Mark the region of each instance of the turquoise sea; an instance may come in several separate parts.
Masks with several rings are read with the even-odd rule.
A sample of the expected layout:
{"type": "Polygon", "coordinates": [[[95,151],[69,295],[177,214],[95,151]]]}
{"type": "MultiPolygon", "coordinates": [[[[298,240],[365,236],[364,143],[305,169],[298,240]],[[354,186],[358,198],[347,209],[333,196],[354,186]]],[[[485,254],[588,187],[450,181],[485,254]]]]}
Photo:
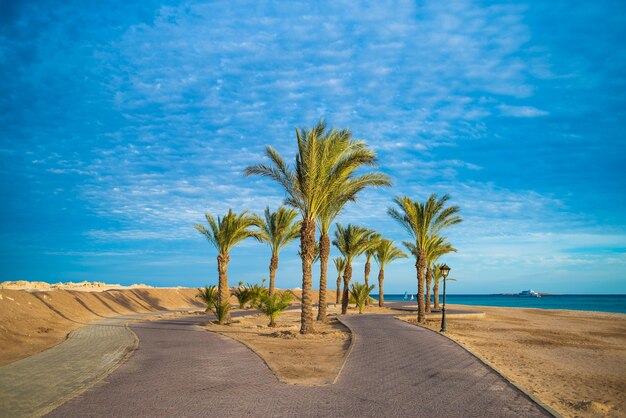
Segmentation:
{"type": "MultiPolygon", "coordinates": [[[[447,295],[446,302],[450,304],[457,304],[487,306],[515,307],[549,309],[561,309],[595,311],[621,313],[626,313],[626,295],[545,295],[539,298],[529,297],[520,297],[513,295],[447,295]]],[[[385,294],[385,301],[399,301],[404,300],[404,295],[393,294],[389,295],[385,294]]],[[[370,296],[377,298],[378,294],[374,293],[370,296]]]]}

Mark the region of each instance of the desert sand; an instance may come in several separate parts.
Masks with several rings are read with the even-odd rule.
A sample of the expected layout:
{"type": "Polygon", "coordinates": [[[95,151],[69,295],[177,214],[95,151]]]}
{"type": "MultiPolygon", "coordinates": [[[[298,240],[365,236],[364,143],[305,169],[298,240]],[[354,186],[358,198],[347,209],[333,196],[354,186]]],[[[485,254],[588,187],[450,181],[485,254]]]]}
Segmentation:
{"type": "MultiPolygon", "coordinates": [[[[485,360],[509,379],[558,412],[568,417],[626,416],[626,319],[626,315],[593,312],[467,306],[456,305],[461,309],[480,310],[486,313],[483,317],[449,318],[447,335],[485,360]]],[[[124,314],[193,308],[202,311],[203,307],[196,297],[197,290],[188,288],[154,288],[135,286],[128,288],[78,283],[61,288],[48,285],[4,282],[0,288],[0,366],[29,356],[63,341],[68,333],[86,323],[106,317],[124,314]]],[[[336,321],[318,327],[319,335],[299,336],[299,311],[291,311],[280,317],[277,328],[267,328],[268,317],[256,315],[236,319],[234,324],[224,327],[209,325],[209,329],[239,340],[257,352],[282,381],[299,384],[332,384],[343,363],[350,343],[350,333],[336,321]]],[[[427,324],[430,329],[439,330],[440,315],[432,315],[427,324]]],[[[367,312],[393,312],[370,307],[367,312]]],[[[334,303],[334,291],[328,291],[328,300],[334,303]]],[[[336,307],[330,307],[329,312],[331,318],[336,312],[336,307]]],[[[403,314],[404,318],[414,318],[415,314],[403,314]]]]}
{"type": "MultiPolygon", "coordinates": [[[[87,323],[111,316],[164,310],[195,309],[204,310],[200,299],[195,297],[198,289],[181,287],[169,288],[159,288],[138,284],[127,286],[97,282],[62,283],[52,284],[44,282],[16,281],[0,282],[0,366],[30,356],[62,342],[70,332],[87,323]]],[[[301,290],[293,290],[295,304],[300,302],[301,290]]],[[[233,295],[230,300],[234,306],[238,302],[233,295]]],[[[313,291],[313,298],[317,302],[318,292],[313,291]]],[[[334,297],[334,291],[329,291],[327,298],[334,297]]]]}
{"type": "Polygon", "coordinates": [[[16,290],[0,288],[0,366],[29,356],[62,342],[69,332],[84,324],[104,318],[118,315],[165,310],[196,308],[202,309],[199,299],[195,298],[196,289],[176,288],[145,288],[137,287],[104,291],[100,288],[84,291],[89,287],[85,286],[78,290],[67,290],[52,288],[41,290],[16,290]]]}
{"type": "Polygon", "coordinates": [[[38,281],[28,281],[20,280],[18,281],[5,281],[0,284],[0,289],[21,290],[32,291],[37,290],[42,291],[46,291],[58,289],[82,291],[98,291],[118,289],[149,288],[153,287],[143,284],[135,284],[128,286],[117,284],[110,284],[95,281],[91,282],[86,281],[80,282],[59,282],[54,284],[38,281]]]}
{"type": "MultiPolygon", "coordinates": [[[[452,305],[450,307],[485,311],[485,316],[477,319],[449,317],[447,322],[448,336],[485,360],[509,379],[558,412],[567,417],[626,417],[626,319],[626,315],[583,311],[551,310],[452,305]]],[[[426,326],[436,331],[440,330],[440,314],[429,318],[426,326]]]]}

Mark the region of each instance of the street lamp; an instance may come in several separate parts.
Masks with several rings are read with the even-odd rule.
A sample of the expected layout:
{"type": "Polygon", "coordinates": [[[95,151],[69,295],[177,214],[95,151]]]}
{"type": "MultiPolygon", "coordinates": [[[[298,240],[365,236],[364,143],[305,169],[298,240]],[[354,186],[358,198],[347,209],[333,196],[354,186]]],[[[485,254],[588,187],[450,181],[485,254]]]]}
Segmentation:
{"type": "Polygon", "coordinates": [[[443,278],[443,298],[442,317],[441,328],[440,332],[447,332],[446,325],[446,279],[451,269],[445,263],[439,268],[443,278]]]}

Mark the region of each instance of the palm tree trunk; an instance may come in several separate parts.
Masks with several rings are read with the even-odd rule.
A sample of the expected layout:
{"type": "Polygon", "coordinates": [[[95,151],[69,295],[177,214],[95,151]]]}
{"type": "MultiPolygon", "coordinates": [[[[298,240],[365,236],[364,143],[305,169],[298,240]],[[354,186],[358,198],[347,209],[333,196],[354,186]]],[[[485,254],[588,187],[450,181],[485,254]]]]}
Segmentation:
{"type": "Polygon", "coordinates": [[[314,220],[303,217],[301,228],[301,245],[302,275],[302,300],[301,323],[300,334],[308,334],[314,332],[313,325],[312,286],[312,265],[315,255],[315,230],[316,226],[314,220]]]}
{"type": "Polygon", "coordinates": [[[351,279],[352,273],[352,269],[351,264],[346,260],[346,265],[343,276],[344,282],[343,292],[342,299],[342,315],[345,315],[347,312],[349,300],[349,284],[351,279]]]}
{"type": "Polygon", "coordinates": [[[379,307],[384,307],[384,293],[383,289],[384,273],[384,269],[381,267],[379,271],[378,277],[379,291],[379,304],[378,302],[379,307]]]}
{"type": "Polygon", "coordinates": [[[426,270],[426,285],[425,306],[425,310],[426,314],[431,312],[430,293],[430,289],[432,281],[432,271],[429,265],[426,270]]]}
{"type": "Polygon", "coordinates": [[[340,300],[341,290],[341,276],[338,276],[336,282],[336,304],[338,304],[340,300]]]}
{"type": "MultiPolygon", "coordinates": [[[[367,260],[365,264],[364,273],[364,279],[365,285],[369,287],[369,277],[371,268],[371,264],[369,260],[367,260]]],[[[366,299],[365,304],[367,307],[369,304],[369,295],[366,299]]]]}
{"type": "Polygon", "coordinates": [[[437,310],[440,309],[439,300],[439,281],[435,281],[433,288],[433,293],[434,305],[433,309],[437,310]]]}
{"type": "MultiPolygon", "coordinates": [[[[218,268],[218,302],[220,305],[224,303],[228,303],[230,299],[230,290],[228,285],[228,281],[227,270],[230,259],[229,253],[218,254],[217,260],[218,268]]],[[[230,313],[227,313],[222,322],[226,322],[230,321],[230,313]]]]}
{"type": "Polygon", "coordinates": [[[278,255],[276,254],[272,254],[270,263],[269,268],[270,283],[269,284],[269,297],[273,296],[275,289],[275,278],[278,266],[278,255]]]}
{"type": "Polygon", "coordinates": [[[418,290],[417,298],[418,304],[418,323],[425,323],[425,311],[424,294],[425,276],[424,272],[425,266],[425,255],[423,250],[420,250],[418,254],[416,265],[417,270],[418,290]]]}
{"type": "Polygon", "coordinates": [[[326,320],[327,308],[326,296],[327,282],[327,271],[330,248],[330,239],[327,233],[320,237],[319,245],[320,267],[320,277],[319,294],[318,313],[317,320],[323,322],[326,320]]]}

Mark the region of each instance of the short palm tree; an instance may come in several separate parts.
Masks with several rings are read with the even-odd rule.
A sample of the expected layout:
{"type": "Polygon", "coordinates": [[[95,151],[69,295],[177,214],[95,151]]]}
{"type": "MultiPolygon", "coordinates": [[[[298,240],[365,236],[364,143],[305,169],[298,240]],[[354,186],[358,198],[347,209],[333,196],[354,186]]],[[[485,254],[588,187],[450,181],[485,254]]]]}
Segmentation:
{"type": "Polygon", "coordinates": [[[268,289],[264,285],[264,283],[260,285],[256,284],[252,285],[253,284],[248,283],[246,287],[248,291],[249,297],[249,302],[252,307],[258,309],[262,302],[263,298],[269,294],[268,289]]]}
{"type": "Polygon", "coordinates": [[[214,285],[209,286],[205,286],[204,288],[198,288],[198,292],[196,297],[202,299],[202,300],[206,306],[206,312],[210,312],[218,299],[218,288],[214,285]]]}
{"type": "Polygon", "coordinates": [[[383,289],[385,275],[384,272],[385,266],[389,263],[400,258],[405,258],[408,256],[394,245],[393,241],[386,239],[381,239],[375,250],[374,257],[379,266],[378,282],[379,288],[379,307],[384,307],[384,287],[383,289]]]}
{"type": "Polygon", "coordinates": [[[335,267],[337,272],[336,287],[336,304],[338,304],[340,300],[341,290],[341,285],[342,275],[345,269],[345,259],[341,257],[337,257],[333,259],[335,267]]]}
{"type": "Polygon", "coordinates": [[[238,300],[239,306],[240,309],[244,309],[246,304],[251,300],[252,295],[249,288],[245,286],[241,285],[235,289],[234,294],[238,300]]]}
{"type": "MultiPolygon", "coordinates": [[[[261,221],[259,217],[255,215],[251,215],[246,211],[236,215],[230,208],[228,212],[224,217],[217,217],[217,221],[211,214],[205,214],[209,226],[209,230],[200,224],[196,224],[195,228],[206,237],[209,242],[214,245],[218,252],[217,260],[219,280],[218,285],[218,304],[222,305],[228,302],[230,297],[230,290],[228,284],[227,270],[230,259],[230,252],[234,246],[245,239],[250,238],[261,239],[258,230],[252,229],[261,225],[261,221]]],[[[229,312],[225,312],[224,321],[228,321],[230,318],[229,312]]]]}
{"type": "Polygon", "coordinates": [[[360,314],[362,314],[370,293],[374,289],[374,285],[369,286],[358,282],[352,284],[351,288],[351,292],[352,300],[356,305],[360,314]]]}
{"type": "Polygon", "coordinates": [[[345,266],[343,276],[344,283],[342,301],[342,314],[346,314],[349,300],[349,286],[352,275],[352,263],[354,259],[372,247],[375,242],[371,238],[377,234],[373,230],[349,224],[346,228],[337,222],[333,244],[342,254],[345,260],[345,266]]]}
{"type": "Polygon", "coordinates": [[[297,216],[297,211],[293,209],[289,209],[285,207],[281,207],[275,212],[271,212],[268,206],[264,213],[264,218],[260,232],[260,237],[262,241],[268,243],[271,249],[271,256],[269,268],[269,294],[271,297],[274,293],[276,272],[277,271],[280,251],[290,242],[299,237],[300,224],[294,220],[297,216]]]}
{"type": "Polygon", "coordinates": [[[424,299],[425,275],[425,268],[427,264],[427,253],[431,240],[435,239],[445,228],[463,221],[457,214],[459,210],[458,206],[444,207],[449,199],[448,195],[438,198],[436,194],[432,194],[427,201],[422,203],[417,200],[412,200],[408,197],[397,197],[393,200],[399,208],[388,208],[388,214],[402,225],[412,237],[414,241],[404,243],[416,258],[417,281],[418,323],[425,323],[425,303],[424,299]]]}
{"type": "Polygon", "coordinates": [[[351,194],[351,200],[355,199],[357,193],[367,186],[381,186],[390,184],[388,176],[378,173],[355,175],[356,170],[364,166],[373,166],[377,163],[375,153],[361,141],[353,140],[350,135],[343,133],[348,131],[327,131],[325,122],[321,121],[311,129],[296,129],[297,145],[298,146],[294,167],[289,166],[274,148],[267,147],[265,153],[270,160],[271,164],[261,164],[249,167],[245,171],[246,175],[260,175],[273,179],[283,187],[287,196],[285,203],[298,209],[302,215],[300,234],[300,250],[302,262],[302,297],[301,334],[313,332],[312,274],[312,266],[315,256],[314,251],[316,239],[316,221],[320,214],[336,203],[335,198],[338,189],[351,194]],[[346,185],[352,188],[348,191],[346,185]]]}
{"type": "Polygon", "coordinates": [[[449,243],[447,241],[445,237],[439,237],[438,239],[430,240],[428,249],[427,250],[427,257],[426,278],[425,310],[426,314],[431,312],[431,306],[430,302],[431,296],[430,291],[434,273],[433,264],[437,260],[442,256],[451,252],[456,252],[456,249],[449,243]]]}
{"type": "MultiPolygon", "coordinates": [[[[371,260],[375,253],[377,247],[383,235],[379,234],[375,234],[370,239],[372,242],[370,247],[364,252],[366,260],[364,267],[364,281],[366,286],[369,286],[369,277],[371,270],[371,260]]],[[[364,302],[367,306],[369,303],[369,298],[364,302]]]]}
{"type": "Polygon", "coordinates": [[[270,319],[269,327],[276,327],[275,319],[285,310],[289,307],[290,303],[293,299],[293,295],[288,292],[284,292],[271,295],[264,295],[259,306],[260,311],[269,317],[270,319]]]}

